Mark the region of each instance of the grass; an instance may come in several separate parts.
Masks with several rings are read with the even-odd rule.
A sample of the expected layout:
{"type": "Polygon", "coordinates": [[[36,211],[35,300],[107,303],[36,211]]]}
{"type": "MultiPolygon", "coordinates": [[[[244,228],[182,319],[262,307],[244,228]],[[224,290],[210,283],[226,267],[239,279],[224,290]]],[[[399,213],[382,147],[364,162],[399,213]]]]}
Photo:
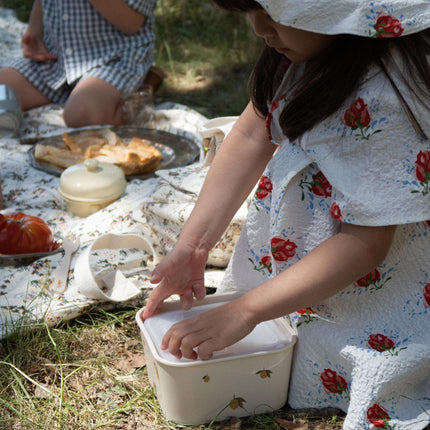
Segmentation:
{"type": "MultiPolygon", "coordinates": [[[[334,413],[325,418],[311,418],[311,414],[303,414],[285,409],[273,413],[197,427],[177,426],[164,418],[148,380],[141,341],[134,319],[136,308],[114,312],[96,312],[52,328],[45,325],[24,329],[6,339],[0,341],[0,428],[6,430],[32,430],[43,429],[72,430],[105,429],[211,429],[218,430],[303,428],[316,429],[341,429],[343,420],[334,413]]],[[[166,78],[156,97],[156,102],[173,101],[187,105],[210,118],[218,116],[238,115],[247,103],[247,80],[261,45],[254,36],[244,16],[223,13],[210,2],[195,0],[159,0],[156,11],[156,25],[157,41],[156,62],[166,73],[166,78]]],[[[20,19],[27,22],[33,0],[0,0],[0,6],[15,9],[20,19]]]]}
{"type": "MultiPolygon", "coordinates": [[[[53,328],[43,325],[21,331],[0,342],[0,428],[5,430],[36,429],[86,430],[91,429],[139,429],[143,430],[162,429],[191,429],[196,430],[211,429],[215,430],[228,429],[271,429],[290,428],[294,415],[285,408],[274,413],[199,426],[178,426],[164,418],[148,380],[140,335],[134,320],[136,309],[129,309],[116,312],[101,311],[81,317],[53,328]]],[[[342,419],[334,416],[315,420],[306,417],[295,421],[300,428],[341,429],[342,419]]]]}
{"type": "Polygon", "coordinates": [[[172,100],[188,105],[209,117],[237,115],[243,110],[248,100],[247,87],[248,77],[261,48],[260,42],[255,36],[244,15],[234,14],[222,12],[210,2],[166,0],[159,0],[156,15],[156,25],[157,43],[156,62],[167,74],[167,78],[159,94],[160,99],[172,100]]]}
{"type": "MultiPolygon", "coordinates": [[[[250,72],[261,49],[261,42],[255,37],[251,28],[244,15],[223,12],[210,1],[203,2],[198,0],[158,0],[155,14],[156,20],[156,44],[155,63],[166,72],[166,78],[156,97],[156,102],[171,101],[184,104],[198,111],[209,118],[220,116],[239,115],[248,102],[247,83],[250,72]]],[[[27,23],[33,0],[0,0],[0,6],[14,9],[19,19],[27,23]]]]}

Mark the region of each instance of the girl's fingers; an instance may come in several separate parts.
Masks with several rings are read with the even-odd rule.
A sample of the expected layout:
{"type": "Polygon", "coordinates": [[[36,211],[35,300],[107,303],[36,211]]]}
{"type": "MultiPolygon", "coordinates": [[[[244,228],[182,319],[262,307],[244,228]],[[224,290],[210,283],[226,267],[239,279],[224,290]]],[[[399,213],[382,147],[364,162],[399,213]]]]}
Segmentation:
{"type": "Polygon", "coordinates": [[[198,356],[203,360],[208,360],[212,358],[213,354],[217,349],[214,342],[210,339],[198,345],[198,356]]]}
{"type": "Polygon", "coordinates": [[[151,275],[150,283],[155,284],[161,282],[163,275],[162,277],[161,272],[158,265],[153,271],[151,275]]]}
{"type": "Polygon", "coordinates": [[[188,310],[192,308],[193,300],[193,292],[192,288],[186,288],[188,289],[184,289],[180,295],[180,300],[181,308],[185,310],[188,310]]]}
{"type": "Polygon", "coordinates": [[[194,349],[200,342],[197,340],[195,335],[190,335],[183,338],[182,339],[179,345],[180,353],[181,351],[182,356],[188,359],[192,359],[195,360],[199,357],[197,353],[194,349]]]}
{"type": "Polygon", "coordinates": [[[192,288],[193,290],[194,296],[195,296],[197,300],[202,300],[206,295],[206,290],[203,284],[199,283],[195,283],[192,288]]]}
{"type": "Polygon", "coordinates": [[[142,315],[142,319],[146,319],[158,312],[159,309],[164,299],[170,296],[169,292],[163,294],[164,289],[163,289],[161,284],[155,288],[152,292],[146,303],[144,311],[142,315]]]}
{"type": "Polygon", "coordinates": [[[161,344],[161,350],[167,350],[174,356],[179,359],[183,357],[196,360],[198,357],[197,352],[193,349],[197,347],[204,341],[206,336],[204,331],[197,329],[196,331],[194,324],[190,323],[190,319],[180,323],[174,324],[167,332],[163,338],[161,344]]]}

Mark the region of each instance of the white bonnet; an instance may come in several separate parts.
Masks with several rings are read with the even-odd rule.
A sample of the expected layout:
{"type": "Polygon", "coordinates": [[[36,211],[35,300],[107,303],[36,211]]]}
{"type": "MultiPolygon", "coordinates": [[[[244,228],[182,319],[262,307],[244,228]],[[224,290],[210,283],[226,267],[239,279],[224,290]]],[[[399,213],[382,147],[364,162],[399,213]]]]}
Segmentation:
{"type": "Polygon", "coordinates": [[[415,33],[430,27],[430,0],[308,0],[255,0],[264,7],[273,20],[287,26],[323,34],[352,34],[369,37],[395,37],[415,33]]]}

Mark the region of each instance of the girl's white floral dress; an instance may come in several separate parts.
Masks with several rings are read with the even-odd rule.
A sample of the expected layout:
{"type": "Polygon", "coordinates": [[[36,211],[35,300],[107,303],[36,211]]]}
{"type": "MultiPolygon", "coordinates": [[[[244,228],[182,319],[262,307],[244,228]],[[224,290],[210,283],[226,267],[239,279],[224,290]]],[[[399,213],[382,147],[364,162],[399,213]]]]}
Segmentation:
{"type": "MultiPolygon", "coordinates": [[[[283,136],[278,123],[278,117],[288,93],[288,86],[301,72],[300,66],[290,66],[271,106],[267,120],[268,132],[279,148],[263,174],[252,202],[247,221],[219,291],[252,289],[296,262],[320,243],[338,231],[341,222],[370,226],[398,225],[392,247],[384,262],[365,276],[322,303],[313,303],[289,316],[298,333],[290,384],[289,403],[293,408],[334,406],[347,412],[344,429],[388,428],[393,429],[423,429],[430,421],[430,143],[418,137],[402,108],[390,84],[379,70],[370,70],[363,84],[345,103],[342,108],[297,141],[291,142],[283,136]]],[[[422,107],[411,104],[422,127],[430,136],[430,114],[422,107]]],[[[405,91],[403,84],[398,80],[399,89],[405,91]]]]}

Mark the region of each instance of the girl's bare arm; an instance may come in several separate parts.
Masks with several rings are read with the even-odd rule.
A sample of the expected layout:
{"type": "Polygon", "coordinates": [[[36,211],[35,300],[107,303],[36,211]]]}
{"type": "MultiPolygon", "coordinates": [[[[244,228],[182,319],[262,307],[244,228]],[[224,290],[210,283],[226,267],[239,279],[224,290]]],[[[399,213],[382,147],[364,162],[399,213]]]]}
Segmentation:
{"type": "Polygon", "coordinates": [[[395,230],[395,226],[379,227],[370,227],[342,224],[340,232],[322,243],[299,261],[277,276],[233,301],[193,318],[174,325],[166,334],[162,343],[162,348],[167,349],[176,357],[197,358],[196,348],[201,359],[210,359],[214,351],[220,350],[236,342],[251,332],[255,325],[263,321],[276,318],[318,303],[333,295],[371,271],[383,261],[389,249],[395,230]]]}
{"type": "Polygon", "coordinates": [[[107,20],[119,30],[127,34],[134,34],[141,28],[146,17],[132,8],[123,0],[88,0],[98,12],[107,20]]]}
{"type": "Polygon", "coordinates": [[[204,271],[207,258],[209,252],[224,232],[235,213],[254,187],[268,162],[273,154],[275,147],[268,139],[265,127],[265,120],[257,115],[250,103],[222,144],[212,163],[194,209],[184,226],[177,243],[172,251],[168,254],[154,271],[151,282],[159,284],[152,293],[147,303],[144,318],[150,317],[158,308],[164,299],[173,294],[181,294],[181,303],[184,309],[191,307],[193,294],[200,299],[204,296],[204,271]]]}
{"type": "Polygon", "coordinates": [[[195,207],[181,233],[181,238],[188,237],[194,237],[196,242],[203,248],[210,250],[223,233],[236,212],[254,187],[268,162],[273,155],[276,146],[272,144],[268,138],[265,126],[265,119],[258,115],[250,103],[244,111],[222,144],[212,163],[197,201],[195,207]]]}
{"type": "Polygon", "coordinates": [[[34,38],[43,39],[43,12],[41,0],[35,0],[33,4],[29,19],[27,28],[25,34],[26,34],[34,38]]]}

